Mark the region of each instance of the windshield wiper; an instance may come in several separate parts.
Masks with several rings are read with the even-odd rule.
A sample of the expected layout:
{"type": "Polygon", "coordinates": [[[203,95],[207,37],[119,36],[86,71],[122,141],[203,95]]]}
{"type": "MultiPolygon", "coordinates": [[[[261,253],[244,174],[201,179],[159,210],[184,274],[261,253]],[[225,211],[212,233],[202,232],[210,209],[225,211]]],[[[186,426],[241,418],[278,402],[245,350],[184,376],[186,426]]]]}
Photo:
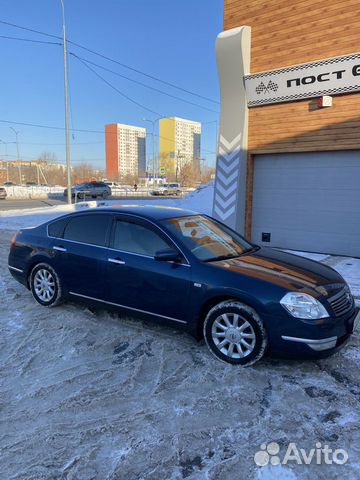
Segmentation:
{"type": "Polygon", "coordinates": [[[259,250],[262,247],[258,246],[254,246],[244,251],[241,255],[242,255],[255,252],[259,250]]]}
{"type": "Polygon", "coordinates": [[[235,254],[237,255],[224,255],[216,257],[212,257],[208,259],[203,260],[203,262],[221,261],[222,260],[231,259],[236,258],[240,256],[240,254],[235,254]]]}
{"type": "Polygon", "coordinates": [[[244,252],[234,255],[232,254],[219,256],[217,257],[212,257],[208,259],[203,260],[203,262],[207,262],[218,261],[236,258],[243,256],[243,255],[257,251],[262,247],[258,246],[253,246],[253,247],[243,251],[244,252]]]}

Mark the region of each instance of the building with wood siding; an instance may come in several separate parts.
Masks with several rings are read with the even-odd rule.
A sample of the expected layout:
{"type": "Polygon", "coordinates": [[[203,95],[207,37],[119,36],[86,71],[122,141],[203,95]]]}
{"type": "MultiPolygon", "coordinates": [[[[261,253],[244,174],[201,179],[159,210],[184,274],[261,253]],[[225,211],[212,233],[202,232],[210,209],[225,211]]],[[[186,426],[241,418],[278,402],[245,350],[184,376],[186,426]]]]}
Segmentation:
{"type": "MultiPolygon", "coordinates": [[[[234,227],[257,244],[299,250],[360,256],[360,75],[360,2],[356,0],[299,0],[291,2],[287,0],[224,0],[224,30],[219,42],[230,42],[229,36],[241,26],[250,26],[248,38],[248,58],[243,61],[249,68],[245,75],[261,80],[261,72],[288,71],[291,67],[304,64],[325,66],[324,74],[306,77],[303,83],[321,80],[318,88],[323,89],[330,84],[329,79],[343,77],[345,73],[332,74],[339,57],[344,57],[344,61],[352,61],[353,86],[334,90],[329,95],[333,106],[321,108],[322,93],[314,87],[314,94],[302,99],[297,98],[249,107],[245,113],[245,126],[238,129],[244,136],[239,149],[246,152],[246,165],[241,166],[237,186],[235,211],[226,218],[231,207],[231,182],[224,182],[225,169],[231,173],[230,151],[226,151],[237,132],[226,135],[230,107],[226,106],[226,89],[236,88],[235,81],[242,82],[242,78],[221,80],[230,74],[231,62],[223,60],[227,54],[226,47],[218,46],[218,60],[222,99],[222,127],[220,137],[214,209],[215,216],[234,227]]],[[[265,97],[261,89],[256,93],[265,97]]],[[[262,87],[270,86],[265,82],[262,87]]]]}

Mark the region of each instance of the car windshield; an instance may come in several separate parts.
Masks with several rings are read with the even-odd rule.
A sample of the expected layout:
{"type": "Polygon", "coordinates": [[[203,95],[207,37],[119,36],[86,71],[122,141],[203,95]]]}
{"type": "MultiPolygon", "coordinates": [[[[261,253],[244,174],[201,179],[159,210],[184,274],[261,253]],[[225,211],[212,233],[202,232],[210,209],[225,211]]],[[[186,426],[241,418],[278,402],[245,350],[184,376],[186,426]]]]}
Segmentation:
{"type": "Polygon", "coordinates": [[[161,183],[160,188],[167,188],[168,186],[168,184],[162,184],[161,183]]]}
{"type": "Polygon", "coordinates": [[[235,232],[211,219],[201,215],[195,215],[186,217],[174,218],[163,221],[167,228],[200,260],[206,262],[234,258],[257,248],[257,247],[249,243],[242,237],[235,232]]]}

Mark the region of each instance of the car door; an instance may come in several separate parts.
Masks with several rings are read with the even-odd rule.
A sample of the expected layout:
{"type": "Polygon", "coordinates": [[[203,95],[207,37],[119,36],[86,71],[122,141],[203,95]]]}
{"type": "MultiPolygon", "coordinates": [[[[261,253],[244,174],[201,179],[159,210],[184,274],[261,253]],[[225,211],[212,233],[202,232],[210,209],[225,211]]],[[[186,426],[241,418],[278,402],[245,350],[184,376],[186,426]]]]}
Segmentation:
{"type": "Polygon", "coordinates": [[[191,268],[184,257],[178,262],[158,261],[154,259],[155,252],[167,248],[176,248],[170,239],[156,226],[150,222],[130,215],[120,215],[115,217],[112,230],[108,258],[105,275],[106,281],[106,301],[124,306],[135,311],[137,310],[186,323],[187,313],[187,307],[191,290],[191,268]]]}
{"type": "MultiPolygon", "coordinates": [[[[104,213],[94,213],[74,215],[69,219],[64,227],[60,238],[53,238],[51,245],[54,265],[67,288],[72,294],[80,296],[87,296],[102,300],[104,293],[104,285],[100,274],[102,269],[102,264],[107,261],[107,247],[112,219],[112,215],[104,213]]],[[[51,226],[49,226],[49,233],[51,230],[51,226]]]]}

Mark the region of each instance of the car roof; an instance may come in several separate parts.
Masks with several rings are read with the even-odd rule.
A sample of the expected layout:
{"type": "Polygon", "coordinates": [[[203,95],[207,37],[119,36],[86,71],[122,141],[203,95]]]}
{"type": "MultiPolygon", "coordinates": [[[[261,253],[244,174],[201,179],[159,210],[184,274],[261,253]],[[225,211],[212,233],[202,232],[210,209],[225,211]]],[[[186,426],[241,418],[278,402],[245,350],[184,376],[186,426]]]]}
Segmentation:
{"type": "Polygon", "coordinates": [[[90,209],[80,213],[87,214],[93,214],[97,212],[109,212],[114,214],[118,213],[125,214],[131,214],[148,219],[153,220],[160,220],[172,218],[181,217],[198,214],[198,212],[196,212],[175,207],[156,205],[142,205],[131,204],[127,205],[116,205],[103,207],[99,207],[95,209],[90,209]]]}

